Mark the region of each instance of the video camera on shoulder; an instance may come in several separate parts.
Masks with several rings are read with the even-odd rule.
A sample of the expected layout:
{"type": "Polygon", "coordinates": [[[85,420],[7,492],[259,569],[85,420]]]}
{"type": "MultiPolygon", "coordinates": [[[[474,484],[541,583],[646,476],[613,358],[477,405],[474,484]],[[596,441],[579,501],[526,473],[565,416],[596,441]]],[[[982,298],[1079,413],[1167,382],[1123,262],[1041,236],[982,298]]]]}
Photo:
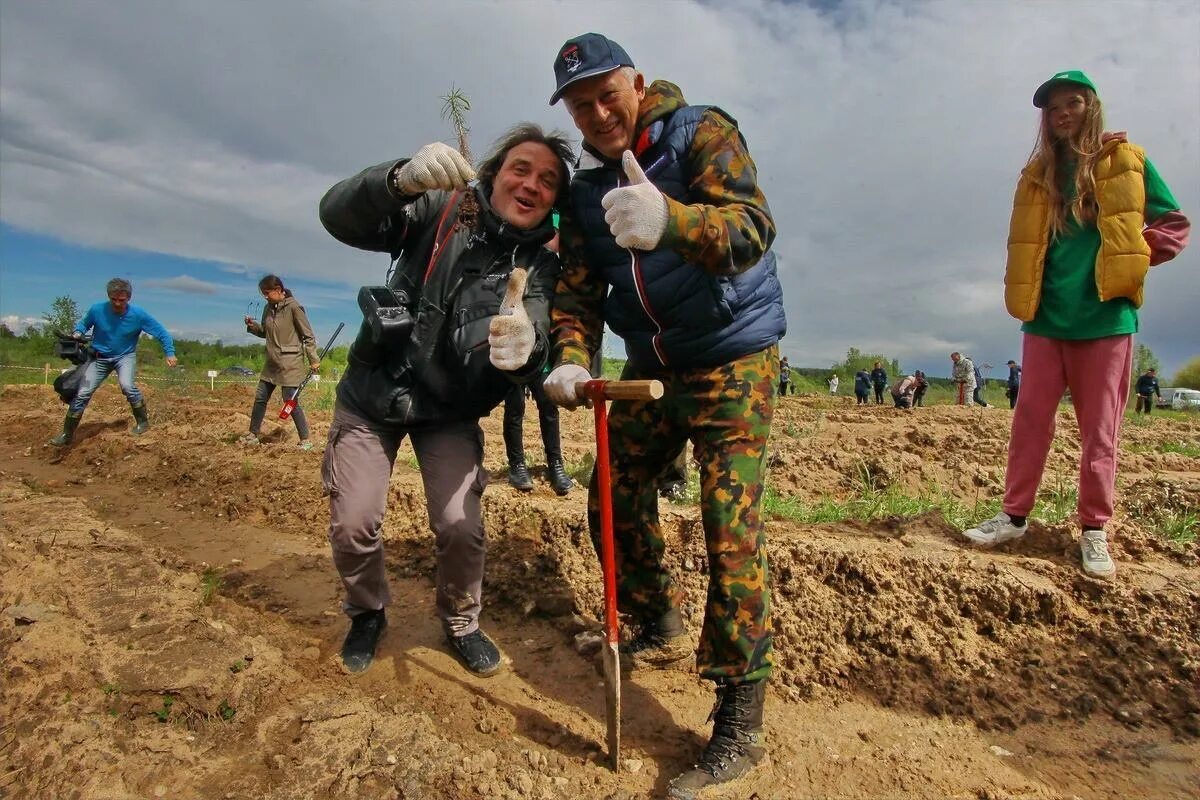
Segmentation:
{"type": "Polygon", "coordinates": [[[77,338],[72,334],[56,330],[54,333],[56,337],[54,348],[56,356],[64,359],[76,365],[86,363],[91,356],[90,339],[83,337],[77,338]]]}
{"type": "Polygon", "coordinates": [[[406,292],[384,286],[365,286],[360,288],[358,295],[358,304],[371,331],[373,343],[390,347],[400,347],[407,342],[415,322],[411,307],[411,300],[406,292]]]}

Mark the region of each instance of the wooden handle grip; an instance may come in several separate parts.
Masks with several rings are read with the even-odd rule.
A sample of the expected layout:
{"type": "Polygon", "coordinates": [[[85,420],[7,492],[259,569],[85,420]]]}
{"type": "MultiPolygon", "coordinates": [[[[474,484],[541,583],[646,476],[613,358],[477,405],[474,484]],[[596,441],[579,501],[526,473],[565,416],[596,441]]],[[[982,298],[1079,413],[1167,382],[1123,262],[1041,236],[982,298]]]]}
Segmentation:
{"type": "Polygon", "coordinates": [[[629,380],[627,381],[589,381],[585,383],[585,390],[579,394],[594,396],[597,390],[605,400],[656,400],[662,398],[664,394],[664,386],[660,380],[629,380]]]}

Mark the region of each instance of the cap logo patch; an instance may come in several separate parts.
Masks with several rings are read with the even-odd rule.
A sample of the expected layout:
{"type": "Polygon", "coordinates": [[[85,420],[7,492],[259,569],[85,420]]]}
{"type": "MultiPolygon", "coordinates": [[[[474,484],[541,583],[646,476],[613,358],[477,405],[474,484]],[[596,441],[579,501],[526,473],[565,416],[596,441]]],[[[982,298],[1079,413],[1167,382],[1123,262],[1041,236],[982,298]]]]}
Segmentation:
{"type": "Polygon", "coordinates": [[[579,49],[577,45],[573,45],[562,52],[561,57],[565,63],[567,72],[572,73],[578,70],[581,66],[581,62],[579,54],[579,49]]]}

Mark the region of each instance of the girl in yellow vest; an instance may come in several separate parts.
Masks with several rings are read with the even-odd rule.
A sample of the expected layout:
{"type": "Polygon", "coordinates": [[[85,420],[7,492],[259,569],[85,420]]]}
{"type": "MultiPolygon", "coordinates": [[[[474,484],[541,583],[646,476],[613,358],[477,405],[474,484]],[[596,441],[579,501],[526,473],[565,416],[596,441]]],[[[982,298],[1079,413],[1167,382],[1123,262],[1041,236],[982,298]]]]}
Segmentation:
{"type": "Polygon", "coordinates": [[[1082,528],[1082,569],[1089,576],[1110,579],[1116,574],[1103,529],[1113,512],[1118,433],[1129,390],[1133,342],[1147,269],[1176,256],[1186,245],[1191,225],[1142,149],[1128,142],[1124,133],[1104,133],[1102,107],[1093,83],[1081,70],[1060,71],[1037,89],[1032,102],[1042,112],[1036,146],[1018,181],[1011,220],[1005,286],[1006,308],[1023,323],[1023,381],[1013,417],[1002,512],[963,533],[977,544],[994,545],[1024,535],[1053,437],[1056,411],[1065,389],[1069,388],[1080,430],[1082,449],[1077,508],[1082,528]]]}

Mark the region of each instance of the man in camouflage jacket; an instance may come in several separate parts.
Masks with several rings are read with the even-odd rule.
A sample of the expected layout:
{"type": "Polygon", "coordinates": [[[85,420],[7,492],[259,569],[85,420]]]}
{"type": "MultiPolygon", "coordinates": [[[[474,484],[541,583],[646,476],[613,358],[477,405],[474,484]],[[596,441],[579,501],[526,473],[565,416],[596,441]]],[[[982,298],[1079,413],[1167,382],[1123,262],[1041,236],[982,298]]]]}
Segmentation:
{"type": "MultiPolygon", "coordinates": [[[[694,767],[670,782],[669,797],[688,798],[707,785],[728,783],[749,772],[764,756],[762,709],[766,681],[774,663],[765,536],[759,511],[768,438],[779,374],[778,342],[786,330],[781,288],[770,247],[776,229],[746,145],[733,118],[717,107],[688,106],[677,86],[661,80],[648,86],[621,46],[595,33],[568,40],[555,59],[557,86],[550,103],[562,100],[585,139],[561,231],[564,267],[552,313],[555,370],[546,378],[547,395],[573,407],[605,324],[625,340],[628,358],[622,379],[660,379],[666,396],[655,402],[615,401],[609,419],[619,604],[637,621],[640,631],[623,650],[633,666],[667,666],[691,654],[681,615],[682,594],[666,566],[655,490],[662,473],[691,440],[701,472],[701,505],[709,562],[709,589],[696,660],[700,675],[718,683],[713,736],[694,767]]],[[[596,480],[592,478],[588,519],[595,541],[599,530],[596,480]]]]}

